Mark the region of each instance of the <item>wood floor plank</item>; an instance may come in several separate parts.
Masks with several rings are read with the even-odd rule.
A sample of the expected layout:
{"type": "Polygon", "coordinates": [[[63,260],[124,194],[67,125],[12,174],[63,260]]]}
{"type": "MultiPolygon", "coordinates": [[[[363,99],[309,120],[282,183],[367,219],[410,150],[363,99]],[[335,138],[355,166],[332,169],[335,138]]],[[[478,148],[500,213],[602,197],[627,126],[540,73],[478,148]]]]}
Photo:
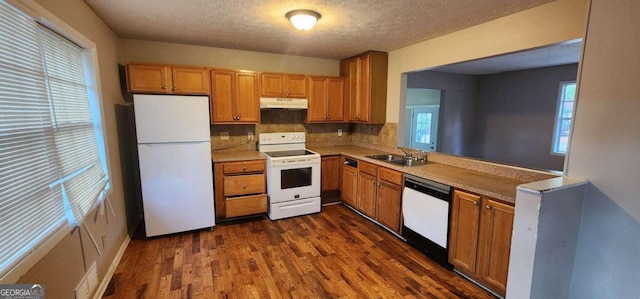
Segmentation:
{"type": "Polygon", "coordinates": [[[205,230],[145,239],[143,228],[136,233],[115,272],[110,285],[110,291],[102,298],[222,298],[226,299],[243,298],[483,298],[495,297],[455,273],[445,269],[388,232],[341,205],[324,206],[321,213],[273,221],[263,217],[243,222],[218,224],[213,230],[205,230]]]}

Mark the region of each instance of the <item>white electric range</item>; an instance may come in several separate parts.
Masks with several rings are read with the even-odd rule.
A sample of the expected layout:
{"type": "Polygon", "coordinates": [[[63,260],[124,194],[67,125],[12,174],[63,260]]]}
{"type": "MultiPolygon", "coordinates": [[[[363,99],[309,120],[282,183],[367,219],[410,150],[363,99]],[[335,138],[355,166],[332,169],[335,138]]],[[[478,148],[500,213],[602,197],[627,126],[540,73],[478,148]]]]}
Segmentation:
{"type": "Polygon", "coordinates": [[[320,155],[305,148],[305,132],[285,132],[283,133],[259,133],[258,150],[267,155],[267,191],[269,202],[268,217],[273,220],[320,212],[321,208],[320,187],[320,169],[321,159],[320,155]]]}

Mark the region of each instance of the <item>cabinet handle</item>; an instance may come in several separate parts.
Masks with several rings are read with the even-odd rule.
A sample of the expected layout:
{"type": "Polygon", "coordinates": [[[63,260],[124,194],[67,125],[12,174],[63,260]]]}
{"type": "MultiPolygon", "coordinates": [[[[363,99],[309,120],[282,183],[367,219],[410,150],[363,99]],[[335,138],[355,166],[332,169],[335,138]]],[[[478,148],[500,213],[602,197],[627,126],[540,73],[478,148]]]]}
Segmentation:
{"type": "Polygon", "coordinates": [[[241,116],[237,116],[237,120],[240,120],[241,118],[241,116]]]}
{"type": "Polygon", "coordinates": [[[161,71],[161,79],[162,89],[165,90],[167,89],[166,78],[166,70],[164,67],[161,71]]]}
{"type": "Polygon", "coordinates": [[[490,205],[486,205],[486,209],[489,210],[493,209],[492,208],[490,205]]]}
{"type": "Polygon", "coordinates": [[[177,87],[173,87],[172,89],[173,91],[177,91],[179,89],[177,87]]]}
{"type": "Polygon", "coordinates": [[[246,183],[244,186],[243,184],[243,190],[247,188],[247,187],[246,183]]]}
{"type": "Polygon", "coordinates": [[[474,200],[473,203],[473,205],[478,205],[478,202],[474,200]]]}
{"type": "Polygon", "coordinates": [[[244,166],[243,167],[243,171],[246,171],[246,168],[248,167],[244,166]]]}

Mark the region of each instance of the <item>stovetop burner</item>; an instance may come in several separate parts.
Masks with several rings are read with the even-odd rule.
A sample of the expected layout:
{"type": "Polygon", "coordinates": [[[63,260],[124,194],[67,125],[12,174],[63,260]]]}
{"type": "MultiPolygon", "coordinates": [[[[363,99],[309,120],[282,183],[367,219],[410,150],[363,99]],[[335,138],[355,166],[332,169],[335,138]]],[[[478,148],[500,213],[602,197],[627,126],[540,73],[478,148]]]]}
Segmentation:
{"type": "Polygon", "coordinates": [[[304,149],[300,149],[302,150],[293,150],[281,151],[265,152],[263,153],[271,157],[283,157],[296,156],[315,155],[315,153],[309,151],[304,149]]]}

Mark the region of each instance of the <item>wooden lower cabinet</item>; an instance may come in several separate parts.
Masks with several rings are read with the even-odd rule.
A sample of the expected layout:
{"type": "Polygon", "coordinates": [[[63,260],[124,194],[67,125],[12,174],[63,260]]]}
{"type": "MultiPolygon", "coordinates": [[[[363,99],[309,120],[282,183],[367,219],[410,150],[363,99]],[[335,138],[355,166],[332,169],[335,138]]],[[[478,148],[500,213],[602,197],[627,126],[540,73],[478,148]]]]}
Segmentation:
{"type": "Polygon", "coordinates": [[[346,203],[394,232],[401,233],[401,206],[403,177],[403,173],[367,162],[359,161],[357,170],[356,168],[344,165],[343,169],[341,191],[342,200],[346,203]]]}
{"type": "Polygon", "coordinates": [[[366,173],[360,172],[358,176],[358,183],[357,196],[356,209],[357,209],[366,215],[374,219],[376,215],[376,183],[376,177],[366,173]]]}
{"type": "Polygon", "coordinates": [[[265,172],[266,165],[264,160],[251,160],[246,161],[214,163],[214,173],[216,216],[217,220],[222,220],[230,218],[266,213],[267,209],[266,181],[265,172]]]}
{"type": "Polygon", "coordinates": [[[341,199],[347,204],[353,207],[356,207],[357,186],[358,182],[358,172],[356,168],[343,164],[342,168],[341,191],[341,199]]]}
{"type": "Polygon", "coordinates": [[[506,295],[506,288],[514,212],[514,207],[497,201],[493,199],[476,195],[455,189],[453,198],[451,220],[449,251],[449,261],[459,270],[502,296],[506,295]]]}
{"type": "Polygon", "coordinates": [[[402,199],[403,177],[403,173],[385,168],[380,167],[378,171],[377,204],[376,220],[388,228],[398,233],[401,233],[401,209],[402,199]]]}
{"type": "Polygon", "coordinates": [[[481,219],[479,243],[482,244],[479,248],[478,255],[479,276],[484,283],[491,289],[495,290],[500,294],[504,296],[506,292],[510,251],[514,214],[514,207],[509,205],[504,204],[488,198],[484,198],[483,203],[481,219]]]}
{"type": "Polygon", "coordinates": [[[321,191],[329,191],[336,190],[340,189],[340,155],[334,156],[323,156],[321,159],[321,191]]]}

